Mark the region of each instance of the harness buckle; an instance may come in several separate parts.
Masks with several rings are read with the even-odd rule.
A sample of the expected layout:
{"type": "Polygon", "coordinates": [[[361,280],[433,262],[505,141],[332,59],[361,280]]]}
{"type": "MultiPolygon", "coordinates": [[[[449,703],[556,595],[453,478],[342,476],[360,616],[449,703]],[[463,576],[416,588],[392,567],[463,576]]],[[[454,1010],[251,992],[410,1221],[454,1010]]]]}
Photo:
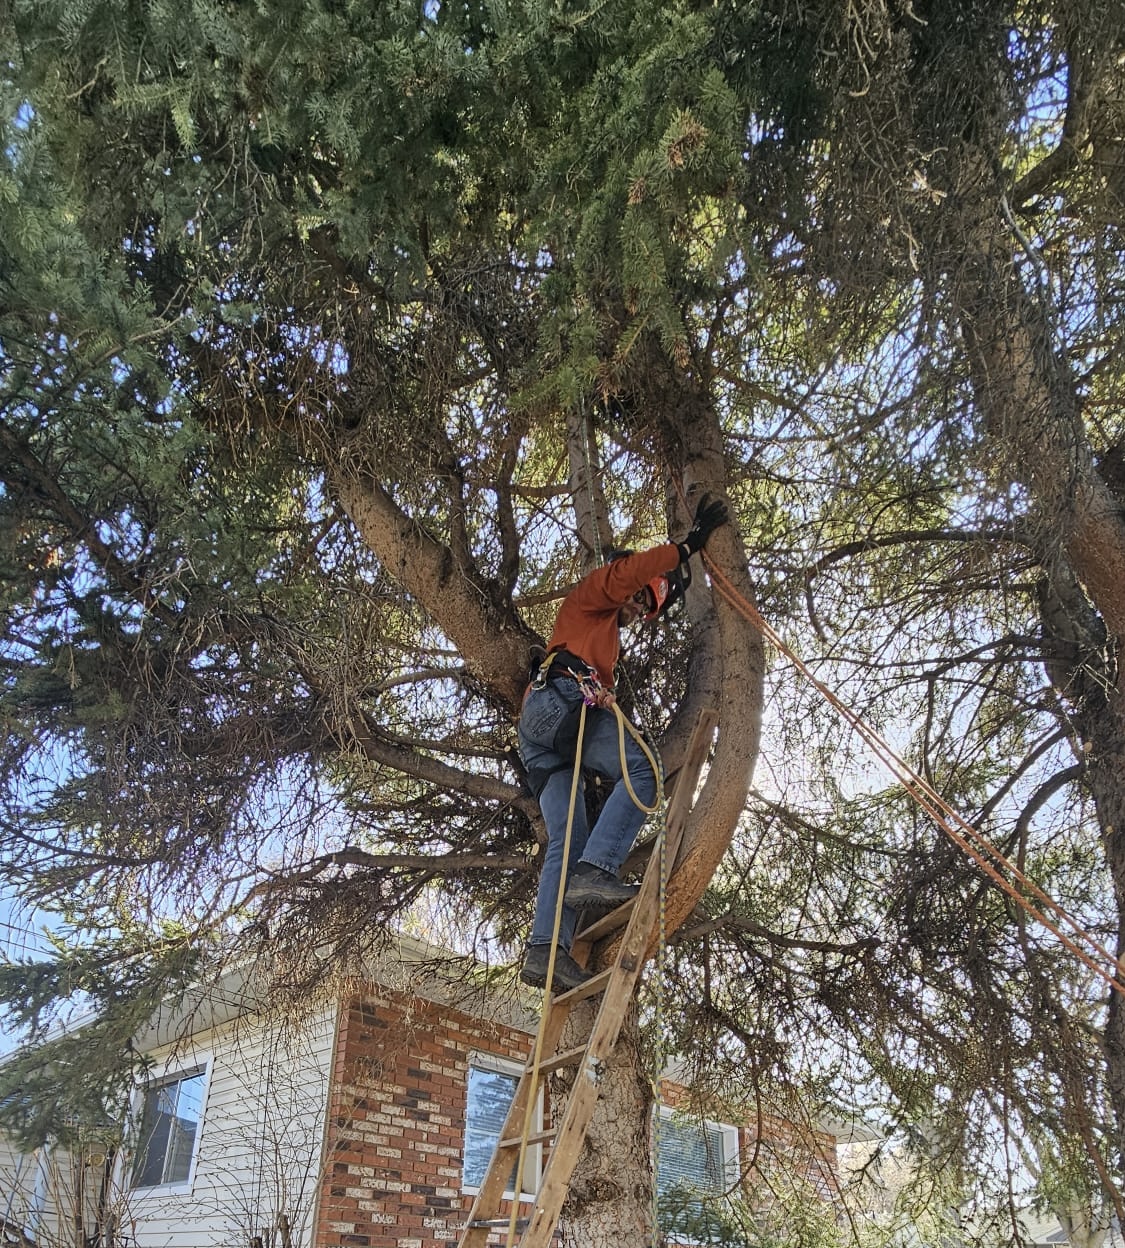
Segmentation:
{"type": "Polygon", "coordinates": [[[593,707],[599,705],[599,696],[605,692],[605,687],[600,680],[595,669],[576,656],[562,650],[556,650],[548,653],[537,669],[530,683],[531,690],[536,691],[544,689],[552,676],[552,666],[557,658],[563,656],[566,662],[554,671],[556,675],[572,677],[578,685],[587,706],[593,707]],[[576,671],[576,665],[583,669],[576,671]]]}
{"type": "Polygon", "coordinates": [[[531,682],[530,686],[532,690],[538,691],[545,688],[549,678],[551,665],[558,655],[559,651],[552,651],[547,654],[543,662],[538,668],[535,676],[531,682]]]}
{"type": "Polygon", "coordinates": [[[595,673],[591,671],[583,674],[572,673],[582,693],[583,700],[588,707],[596,707],[600,705],[599,695],[605,692],[605,687],[595,673]]]}

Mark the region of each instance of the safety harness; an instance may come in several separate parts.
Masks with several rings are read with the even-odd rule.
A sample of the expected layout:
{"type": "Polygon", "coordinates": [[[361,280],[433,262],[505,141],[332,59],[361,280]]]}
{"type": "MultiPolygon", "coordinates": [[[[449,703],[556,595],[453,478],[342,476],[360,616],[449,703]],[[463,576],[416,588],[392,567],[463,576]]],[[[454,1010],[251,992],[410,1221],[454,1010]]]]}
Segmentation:
{"type": "Polygon", "coordinates": [[[596,670],[578,656],[562,648],[558,648],[547,653],[542,663],[532,669],[531,690],[540,690],[545,688],[549,680],[564,677],[574,678],[582,692],[584,704],[595,707],[599,704],[597,694],[607,691],[596,670]]]}
{"type": "Polygon", "coordinates": [[[552,680],[573,680],[581,692],[581,700],[576,699],[568,714],[560,723],[554,734],[553,748],[559,761],[551,765],[541,765],[528,768],[528,784],[537,800],[553,774],[570,769],[568,757],[573,754],[580,729],[580,711],[583,715],[587,708],[599,706],[598,693],[605,693],[605,687],[594,668],[576,655],[560,647],[548,653],[542,661],[531,667],[529,693],[543,690],[552,680]]]}

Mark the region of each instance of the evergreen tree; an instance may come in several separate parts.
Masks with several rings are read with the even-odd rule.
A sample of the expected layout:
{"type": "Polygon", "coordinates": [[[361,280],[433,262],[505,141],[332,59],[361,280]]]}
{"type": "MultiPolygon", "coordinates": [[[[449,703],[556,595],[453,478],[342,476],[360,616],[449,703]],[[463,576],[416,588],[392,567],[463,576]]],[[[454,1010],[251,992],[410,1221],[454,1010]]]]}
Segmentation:
{"type": "MultiPolygon", "coordinates": [[[[861,712],[902,739],[928,779],[1119,954],[1125,937],[1120,669],[1125,550],[1117,341],[1121,274],[1120,5],[603,3],[167,6],[14,2],[7,13],[0,229],[5,881],[28,901],[65,914],[75,937],[48,968],[7,967],[2,990],[28,1023],[78,988],[110,1019],[91,1076],[118,1069],[135,1014],[237,945],[296,957],[311,931],[341,959],[421,898],[517,944],[529,918],[539,823],[512,745],[529,648],[549,631],[553,601],[605,547],[681,535],[702,490],[731,496],[741,523],[715,535],[715,563],[861,712]],[[124,987],[105,975],[119,943],[135,968],[124,987]]],[[[1125,1046],[1120,999],[990,885],[902,794],[869,777],[812,692],[765,658],[750,622],[697,577],[685,618],[627,656],[627,708],[659,734],[673,770],[700,706],[718,709],[721,731],[668,899],[683,1047],[699,1057],[698,1084],[770,1096],[789,1116],[831,1098],[883,1103],[889,1122],[928,1131],[927,1156],[979,1157],[998,1121],[1055,1155],[1059,1206],[1079,1192],[1117,1203],[1125,1144],[1125,1046]],[[767,768],[748,797],[764,710],[767,768]]],[[[622,1218],[590,1182],[570,1211],[590,1239],[622,1218]]]]}

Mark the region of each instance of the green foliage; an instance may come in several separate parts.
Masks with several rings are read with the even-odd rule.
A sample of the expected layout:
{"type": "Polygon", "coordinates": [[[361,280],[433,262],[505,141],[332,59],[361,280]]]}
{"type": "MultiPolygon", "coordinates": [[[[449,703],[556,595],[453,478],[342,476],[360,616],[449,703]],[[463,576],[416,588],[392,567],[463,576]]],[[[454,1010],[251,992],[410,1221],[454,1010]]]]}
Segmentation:
{"type": "Polygon", "coordinates": [[[759,1241],[747,1237],[746,1228],[730,1209],[725,1207],[726,1203],[712,1202],[702,1203],[688,1190],[673,1188],[662,1194],[658,1203],[657,1221],[666,1242],[714,1245],[718,1248],[748,1248],[759,1241]]]}
{"type": "Polygon", "coordinates": [[[157,1010],[171,1008],[199,975],[204,950],[181,928],[167,922],[154,934],[130,924],[121,931],[73,944],[56,935],[54,955],[39,962],[0,963],[0,996],[10,1005],[12,1024],[30,1029],[28,1042],[0,1066],[0,1126],[21,1148],[32,1149],[51,1141],[67,1146],[96,1134],[102,1144],[120,1140],[135,1079],[145,1068],[145,1055],[135,1047],[157,1010]],[[46,1021],[57,1014],[61,1003],[78,1012],[64,1028],[47,1028],[46,1021]]]}
{"type": "Polygon", "coordinates": [[[657,1220],[666,1244],[709,1244],[717,1248],[836,1248],[842,1241],[842,1233],[832,1204],[813,1194],[808,1188],[798,1184],[792,1192],[762,1192],[756,1208],[753,1198],[742,1195],[702,1201],[688,1189],[673,1188],[662,1194],[658,1203],[657,1220]]]}
{"type": "MultiPolygon", "coordinates": [[[[1038,333],[1049,380],[1069,386],[1057,409],[1075,438],[1074,466],[1122,445],[1120,168],[1111,90],[1091,90],[1091,147],[1066,148],[1048,195],[1025,185],[1061,129],[1067,84],[1115,81],[1089,29],[1116,31],[1096,6],[736,4],[492,0],[459,4],[290,2],[241,5],[14,0],[5,13],[8,54],[0,89],[0,701],[4,885],[73,920],[72,936],[45,965],[2,967],[0,995],[37,1028],[76,990],[101,1010],[99,1022],[5,1068],[35,1091],[10,1103],[27,1140],[118,1098],[140,1020],[197,968],[191,950],[233,931],[299,959],[311,929],[345,952],[423,897],[463,930],[520,938],[534,889],[534,818],[513,752],[511,699],[471,661],[511,638],[548,632],[557,592],[579,574],[567,416],[587,418],[604,464],[597,485],[619,539],[641,546],[683,526],[674,480],[706,470],[727,481],[761,606],[852,708],[892,736],[942,791],[1097,932],[1118,932],[1105,792],[1121,754],[1115,659],[1065,551],[1072,515],[1029,505],[1040,468],[1021,474],[995,435],[965,335],[982,313],[962,297],[975,248],[999,268],[992,289],[1038,333]],[[492,630],[474,655],[457,652],[467,616],[492,630]],[[418,583],[424,538],[438,549],[433,586],[418,583]]],[[[951,1153],[991,1155],[997,1105],[1066,1160],[1053,1193],[1088,1192],[1119,1128],[1105,1109],[1102,989],[993,889],[871,765],[810,687],[773,664],[760,775],[732,851],[675,953],[679,1043],[707,1073],[783,1103],[866,1100],[892,1125],[940,1127],[951,1153]]],[[[708,642],[701,606],[633,645],[623,667],[623,696],[652,727],[673,728],[708,642]]]]}

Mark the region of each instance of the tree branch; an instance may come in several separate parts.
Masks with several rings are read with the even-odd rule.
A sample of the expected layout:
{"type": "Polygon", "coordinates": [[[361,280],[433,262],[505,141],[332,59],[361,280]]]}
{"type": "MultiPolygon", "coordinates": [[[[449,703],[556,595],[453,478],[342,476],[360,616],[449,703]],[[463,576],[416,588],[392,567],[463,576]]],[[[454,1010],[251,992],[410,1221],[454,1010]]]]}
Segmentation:
{"type": "Polygon", "coordinates": [[[376,854],[354,847],[324,854],[283,873],[278,873],[254,886],[247,895],[247,900],[300,886],[331,867],[361,867],[375,871],[402,870],[420,870],[432,874],[451,874],[472,870],[527,870],[531,861],[526,855],[502,855],[493,853],[429,855],[425,854],[376,854]]]}
{"type": "Polygon", "coordinates": [[[729,913],[690,928],[683,929],[677,935],[677,940],[697,939],[719,931],[734,931],[759,937],[778,948],[837,954],[844,956],[856,954],[879,947],[881,942],[876,937],[867,937],[845,944],[835,942],[817,941],[784,936],[744,917],[729,913]]]}
{"type": "Polygon", "coordinates": [[[1089,81],[1072,67],[1067,76],[1067,101],[1062,132],[1058,144],[1048,155],[1029,170],[1012,188],[1011,201],[1016,207],[1023,207],[1030,200],[1049,190],[1078,164],[1081,156],[1081,149],[1087,137],[1090,95],[1089,81]]]}
{"type": "Polygon", "coordinates": [[[539,818],[538,805],[527,791],[488,776],[462,771],[432,758],[391,743],[369,725],[365,713],[358,711],[351,716],[349,726],[354,742],[366,758],[393,768],[405,774],[452,791],[513,807],[530,819],[539,818]]]}

